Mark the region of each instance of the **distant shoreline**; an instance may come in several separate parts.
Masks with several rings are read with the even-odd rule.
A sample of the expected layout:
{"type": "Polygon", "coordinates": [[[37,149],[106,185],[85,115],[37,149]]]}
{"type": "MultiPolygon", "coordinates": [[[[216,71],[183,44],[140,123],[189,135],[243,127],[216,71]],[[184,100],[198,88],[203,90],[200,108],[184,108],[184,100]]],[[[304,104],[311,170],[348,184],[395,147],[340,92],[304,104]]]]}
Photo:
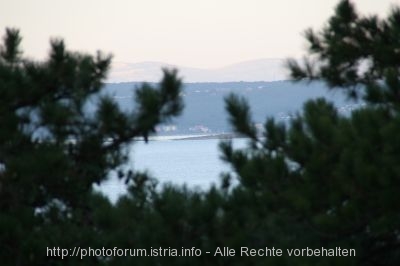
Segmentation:
{"type": "MultiPolygon", "coordinates": [[[[218,133],[214,134],[196,135],[178,135],[164,136],[155,136],[149,137],[148,141],[176,141],[195,140],[201,140],[214,139],[227,140],[231,139],[244,138],[242,135],[235,133],[218,133]]],[[[134,141],[144,141],[144,139],[142,138],[135,138],[134,141]]]]}
{"type": "Polygon", "coordinates": [[[237,138],[242,138],[244,137],[236,133],[219,133],[221,134],[216,134],[197,136],[190,136],[190,135],[186,137],[184,136],[181,137],[183,138],[175,139],[173,140],[199,140],[214,139],[218,139],[227,140],[237,138]]]}

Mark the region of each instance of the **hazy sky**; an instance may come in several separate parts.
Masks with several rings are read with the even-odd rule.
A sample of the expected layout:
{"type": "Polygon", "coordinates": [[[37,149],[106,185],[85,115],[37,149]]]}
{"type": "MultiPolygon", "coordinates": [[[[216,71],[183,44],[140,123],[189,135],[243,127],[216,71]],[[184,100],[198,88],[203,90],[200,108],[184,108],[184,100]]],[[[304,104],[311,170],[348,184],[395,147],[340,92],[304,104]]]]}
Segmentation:
{"type": "MultiPolygon", "coordinates": [[[[319,28],[333,12],[337,0],[126,0],[0,0],[0,28],[3,36],[5,27],[16,27],[20,29],[23,37],[23,47],[26,55],[38,59],[42,58],[47,54],[49,47],[49,39],[53,37],[61,37],[65,39],[68,48],[93,53],[98,50],[114,54],[114,61],[130,62],[153,61],[161,61],[173,64],[198,67],[216,67],[246,60],[262,58],[283,58],[302,55],[304,40],[301,34],[308,27],[319,28]]],[[[393,4],[400,4],[400,0],[354,0],[359,10],[368,14],[377,13],[384,16],[393,4]]]]}

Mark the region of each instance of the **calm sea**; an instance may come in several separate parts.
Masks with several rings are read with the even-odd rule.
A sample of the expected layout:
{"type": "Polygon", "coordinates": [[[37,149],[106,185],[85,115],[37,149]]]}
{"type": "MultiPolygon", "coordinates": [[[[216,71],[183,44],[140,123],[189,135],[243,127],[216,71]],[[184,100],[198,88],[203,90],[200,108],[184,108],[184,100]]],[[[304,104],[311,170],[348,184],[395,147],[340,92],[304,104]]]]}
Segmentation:
{"type": "MultiPolygon", "coordinates": [[[[225,172],[230,170],[229,166],[220,159],[221,154],[218,145],[221,140],[213,139],[178,140],[169,139],[167,140],[156,140],[146,143],[142,141],[137,141],[132,144],[130,152],[130,158],[129,165],[134,169],[140,171],[146,171],[154,177],[161,183],[171,183],[181,185],[185,184],[191,187],[197,187],[201,189],[208,188],[212,183],[219,184],[219,177],[221,172],[225,172]]],[[[109,180],[103,183],[99,189],[105,194],[114,202],[118,197],[126,192],[126,186],[115,175],[111,174],[109,180]]],[[[233,139],[234,147],[242,147],[246,144],[246,139],[233,139]]]]}

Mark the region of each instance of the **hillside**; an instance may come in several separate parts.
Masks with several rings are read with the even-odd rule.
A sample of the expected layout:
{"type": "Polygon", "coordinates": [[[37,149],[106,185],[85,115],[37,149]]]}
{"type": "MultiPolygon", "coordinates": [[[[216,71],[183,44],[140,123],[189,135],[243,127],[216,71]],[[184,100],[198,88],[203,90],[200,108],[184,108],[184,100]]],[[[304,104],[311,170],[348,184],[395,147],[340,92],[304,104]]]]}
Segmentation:
{"type": "MultiPolygon", "coordinates": [[[[168,124],[162,125],[158,129],[160,135],[212,134],[226,133],[231,132],[228,122],[228,118],[224,109],[224,97],[230,93],[236,93],[243,96],[248,100],[252,110],[254,121],[257,124],[263,123],[267,117],[273,117],[283,122],[289,119],[298,111],[306,100],[320,97],[324,97],[334,102],[339,111],[344,113],[348,113],[359,104],[347,100],[346,96],[338,91],[330,91],[325,87],[323,83],[293,83],[289,81],[276,81],[272,82],[248,82],[198,83],[185,83],[183,95],[185,106],[183,114],[178,118],[168,124]]],[[[132,100],[133,90],[139,83],[135,82],[127,83],[108,83],[105,90],[107,94],[112,95],[125,110],[129,110],[133,108],[132,100]]]]}

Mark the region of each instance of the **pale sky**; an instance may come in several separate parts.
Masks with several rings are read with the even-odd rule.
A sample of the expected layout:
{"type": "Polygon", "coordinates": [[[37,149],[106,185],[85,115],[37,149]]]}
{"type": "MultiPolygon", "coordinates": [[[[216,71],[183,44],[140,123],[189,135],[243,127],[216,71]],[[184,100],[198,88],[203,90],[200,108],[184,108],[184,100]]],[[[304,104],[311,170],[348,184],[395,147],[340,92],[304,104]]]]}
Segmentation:
{"type": "MultiPolygon", "coordinates": [[[[263,58],[277,58],[298,57],[302,55],[305,44],[302,32],[309,27],[319,29],[332,13],[337,0],[161,0],[7,0],[0,0],[0,27],[2,37],[6,26],[20,28],[23,39],[22,45],[26,56],[37,59],[42,59],[48,54],[50,37],[62,37],[66,42],[67,48],[93,54],[98,50],[113,54],[115,61],[135,63],[145,61],[161,61],[167,63],[195,67],[218,67],[242,61],[263,58]]],[[[400,4],[400,0],[353,0],[359,11],[368,14],[377,13],[382,16],[386,15],[392,5],[400,4]]]]}

